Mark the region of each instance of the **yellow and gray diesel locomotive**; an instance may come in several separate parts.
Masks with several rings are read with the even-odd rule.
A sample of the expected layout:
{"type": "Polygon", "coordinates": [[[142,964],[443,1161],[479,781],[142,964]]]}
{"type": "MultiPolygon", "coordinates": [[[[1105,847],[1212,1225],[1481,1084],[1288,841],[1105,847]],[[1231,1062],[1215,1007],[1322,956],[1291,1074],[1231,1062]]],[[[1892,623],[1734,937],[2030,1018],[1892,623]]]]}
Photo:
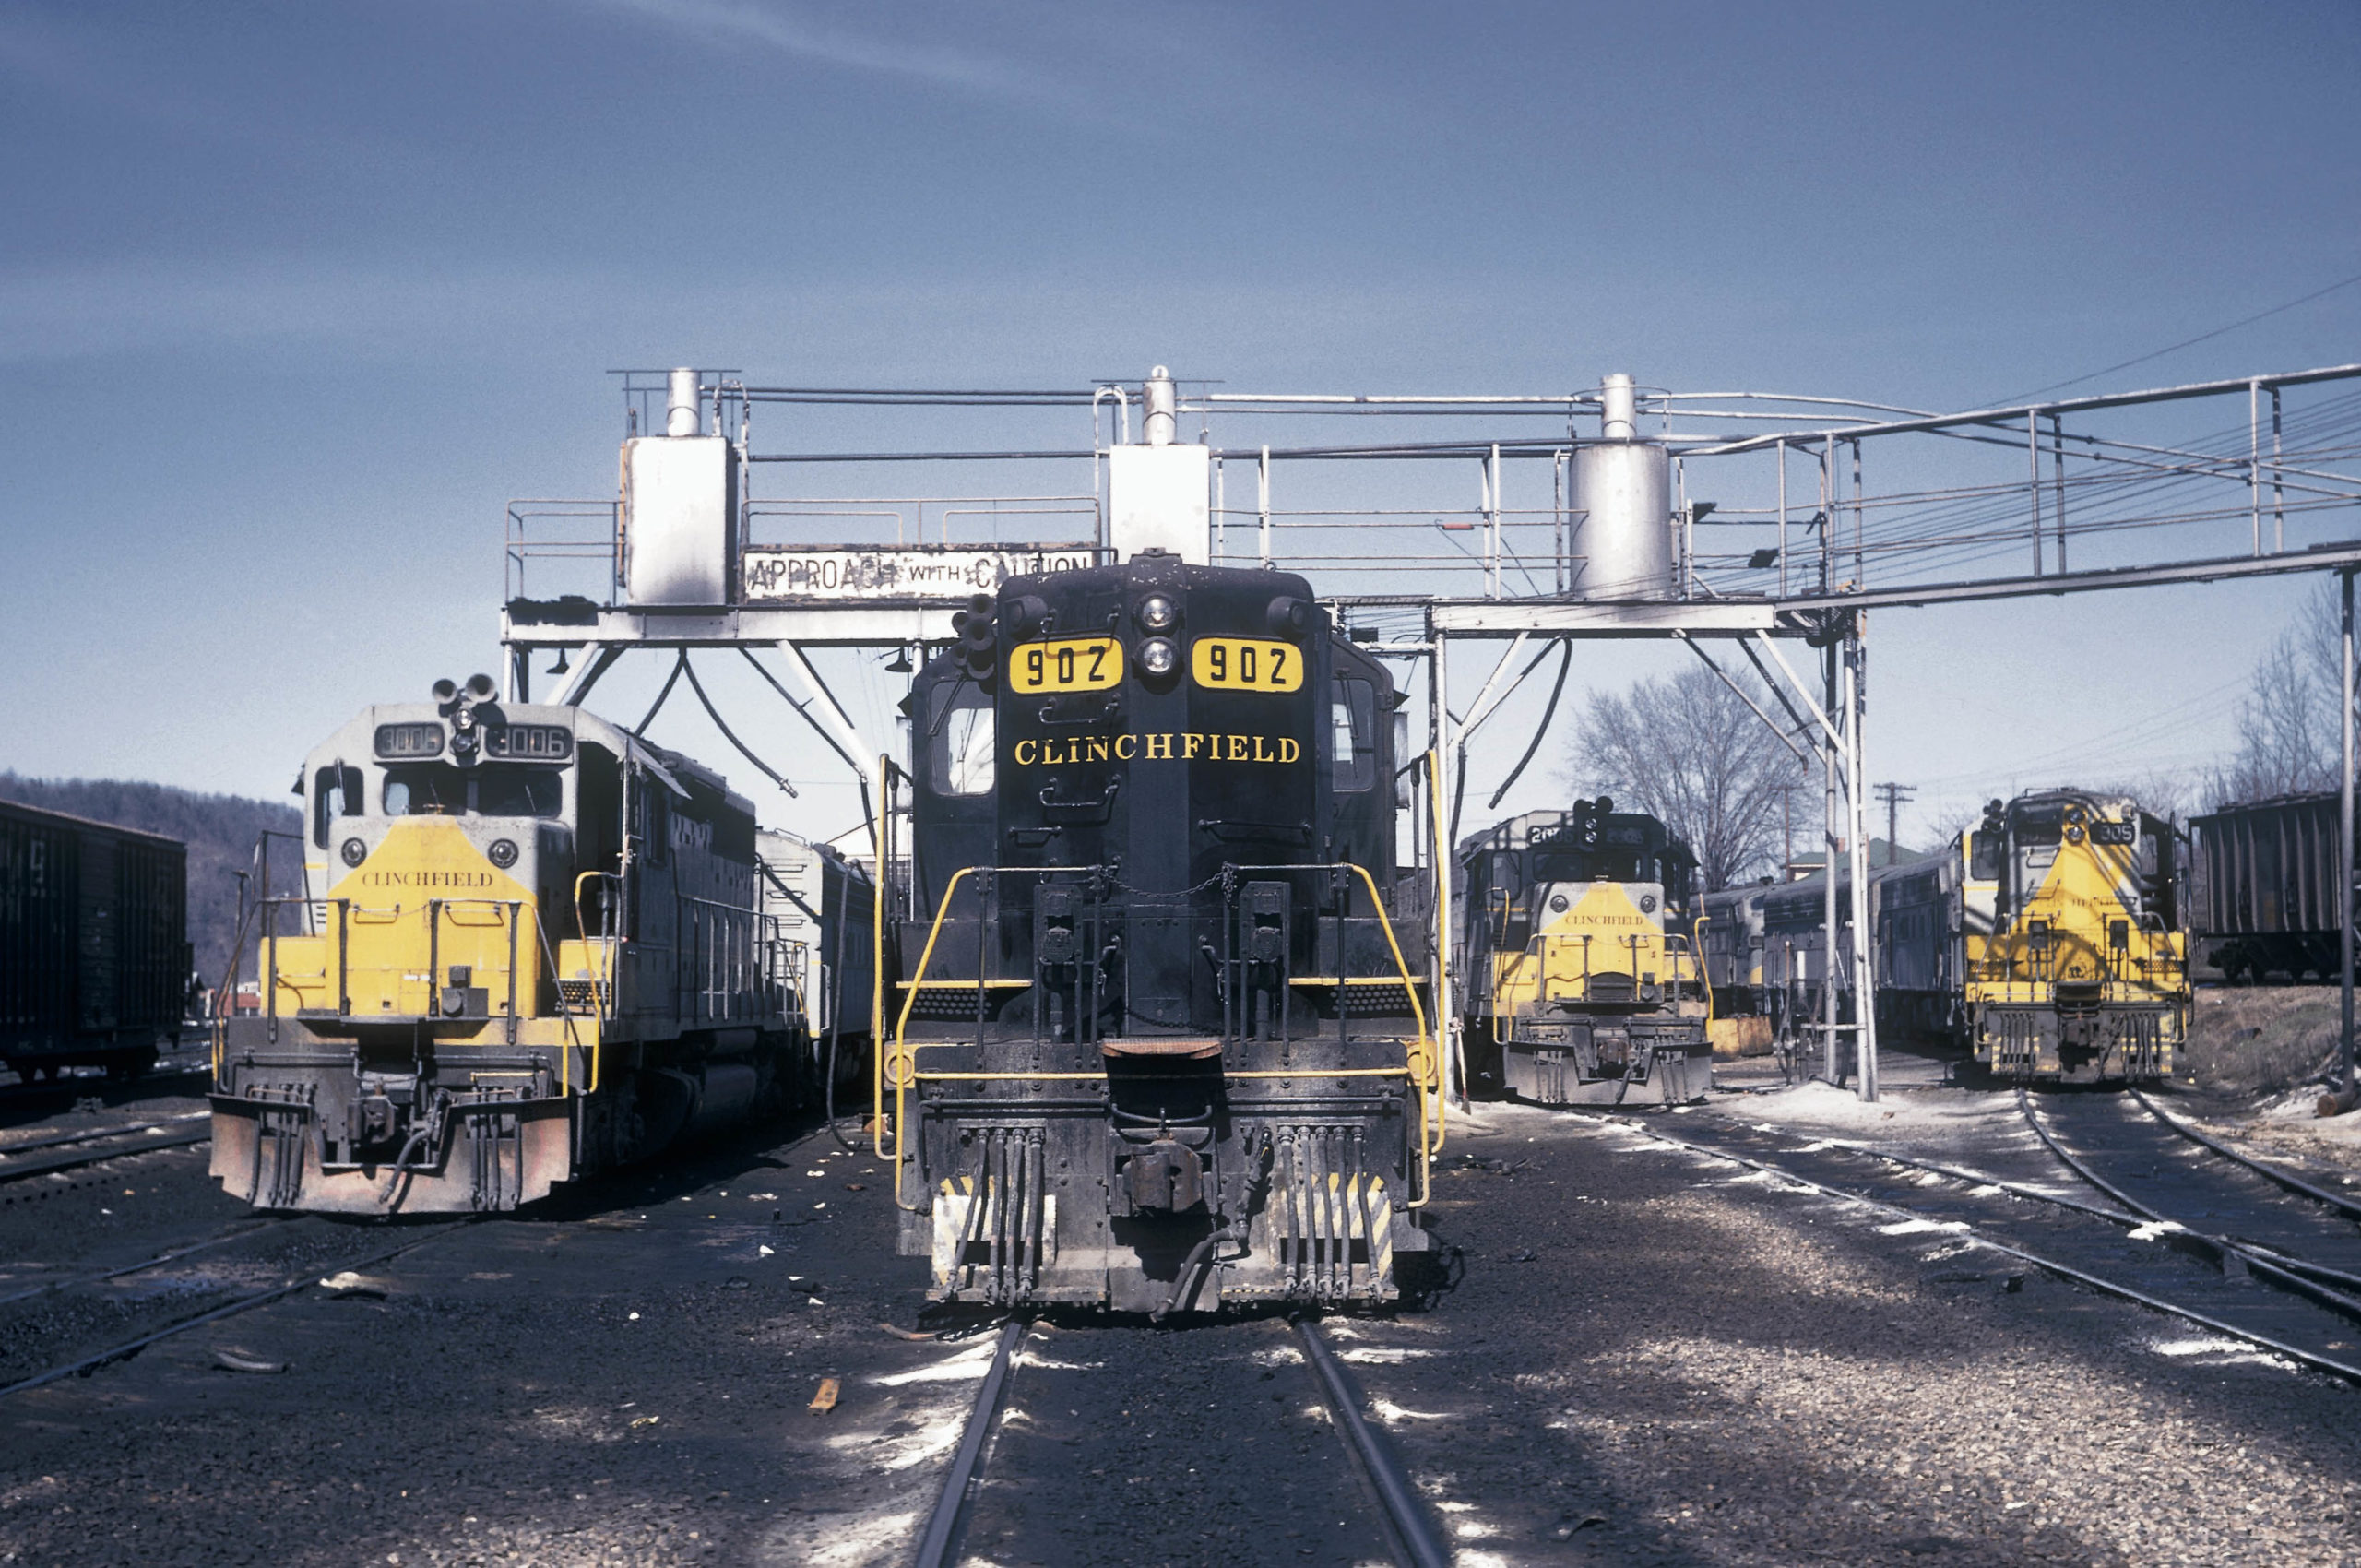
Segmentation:
{"type": "Polygon", "coordinates": [[[1439,1060],[1430,1028],[1431,885],[1396,872],[1396,690],[1384,668],[1336,635],[1305,581],[1290,574],[1201,566],[1146,551],[1122,564],[1010,579],[962,612],[960,641],[922,667],[910,695],[908,879],[881,915],[879,1126],[902,1213],[901,1251],[929,1259],[934,1295],[945,1302],[1068,1304],[1163,1315],[1269,1302],[1377,1304],[1397,1300],[1408,1255],[1424,1252],[1430,1159],[1442,1138],[1439,1060]]]}
{"type": "MultiPolygon", "coordinates": [[[[1871,871],[1869,903],[1878,1028],[1884,1036],[1947,1039],[1966,1049],[1977,1069],[2010,1080],[2079,1083],[2159,1081],[2172,1074],[2191,1004],[2180,905],[2183,876],[2179,833],[2130,798],[2065,788],[1990,802],[1981,821],[1938,854],[1871,871]]],[[[1796,1045],[1824,1023],[1824,882],[1817,875],[1762,894],[1762,1006],[1796,1045]]],[[[1850,877],[1839,872],[1838,1022],[1853,1017],[1857,1004],[1849,973],[1850,877]]]]}
{"type": "Polygon", "coordinates": [[[1545,1104],[1676,1104],[1702,1098],[1710,1086],[1709,1002],[1694,944],[1695,856],[1658,818],[1617,810],[1604,795],[1560,811],[1527,812],[1459,844],[1463,1037],[1471,1083],[1545,1104]]]}
{"type": "Polygon", "coordinates": [[[304,894],[256,901],[246,933],[260,964],[262,1016],[226,1020],[216,1041],[211,1173],[256,1207],[369,1214],[510,1210],[591,1170],[640,1158],[744,1117],[786,1091],[798,1012],[782,971],[785,947],[761,905],[753,807],[707,769],[575,707],[499,703],[485,676],[438,683],[432,702],[369,707],[311,753],[300,781],[306,811],[304,894]]]}

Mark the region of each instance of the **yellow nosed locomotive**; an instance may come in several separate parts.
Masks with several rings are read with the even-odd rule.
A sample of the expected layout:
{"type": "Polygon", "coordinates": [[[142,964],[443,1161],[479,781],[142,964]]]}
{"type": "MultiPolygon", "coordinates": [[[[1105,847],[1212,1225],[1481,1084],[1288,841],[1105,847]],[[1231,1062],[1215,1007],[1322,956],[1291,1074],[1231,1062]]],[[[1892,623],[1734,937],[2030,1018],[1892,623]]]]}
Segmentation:
{"type": "Polygon", "coordinates": [[[1610,798],[1576,802],[1572,810],[1527,813],[1461,841],[1457,858],[1462,873],[1460,973],[1467,1007],[1462,1028],[1471,1083],[1545,1104],[1682,1103],[1703,1097],[1710,1085],[1709,1005],[1694,944],[1695,855],[1653,815],[1616,812],[1610,798]]]}
{"type": "Polygon", "coordinates": [[[2185,1032],[2189,1003],[2185,935],[2178,928],[2179,839],[2172,826],[2127,799],[2063,789],[1990,802],[1982,824],[1955,842],[1947,867],[1956,878],[1964,1030],[1979,1066],[2003,1076],[2066,1081],[2159,1080],[2170,1074],[2185,1032]]]}
{"type": "Polygon", "coordinates": [[[943,1301],[1071,1304],[1164,1314],[1263,1301],[1376,1303],[1395,1300],[1406,1256],[1427,1250],[1419,1216],[1442,1129],[1439,1063],[1428,1025],[1431,885],[1395,871],[1398,756],[1395,689],[1384,668],[1336,635],[1301,577],[1197,565],[1147,551],[1121,564],[1011,579],[963,612],[960,642],[921,669],[908,702],[910,855],[886,846],[880,861],[908,870],[883,918],[879,1107],[908,1254],[928,1258],[934,1294],[943,1301]]]}
{"type": "MultiPolygon", "coordinates": [[[[2190,998],[2179,908],[2182,875],[2179,834],[2130,798],[2058,789],[1989,802],[1981,822],[1935,855],[1871,871],[1868,902],[1879,1030],[1886,1038],[1944,1038],[1966,1048],[1978,1069],[2011,1080],[2080,1083],[2158,1081],[2170,1075],[2185,1034],[2190,998]]],[[[1774,1016],[1792,1048],[1818,1038],[1827,1021],[1823,875],[1762,891],[1758,1009],[1774,1016]]],[[[1857,1012],[1850,964],[1851,878],[1838,873],[1840,925],[1835,992],[1840,1025],[1857,1012]]]]}
{"type": "Polygon", "coordinates": [[[265,1004],[261,1016],[225,1021],[216,1040],[211,1173],[256,1207],[365,1214],[501,1211],[546,1195],[555,1183],[650,1154],[743,1117],[784,1093],[800,1011],[782,973],[787,949],[761,902],[753,808],[712,772],[575,707],[501,704],[485,676],[436,683],[433,702],[370,707],[312,752],[300,781],[306,812],[304,895],[260,900],[248,913],[265,1004]]]}

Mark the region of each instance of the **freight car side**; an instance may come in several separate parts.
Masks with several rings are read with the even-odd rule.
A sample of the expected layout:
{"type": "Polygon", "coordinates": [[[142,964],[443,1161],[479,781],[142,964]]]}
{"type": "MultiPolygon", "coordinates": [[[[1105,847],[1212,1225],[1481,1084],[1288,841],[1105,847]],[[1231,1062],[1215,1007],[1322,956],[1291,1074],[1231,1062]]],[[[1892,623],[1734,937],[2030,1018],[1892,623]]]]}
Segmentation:
{"type": "Polygon", "coordinates": [[[177,1039],[187,992],[190,956],[186,933],[185,846],[167,837],[12,802],[0,802],[0,1058],[25,1078],[49,1076],[76,1066],[98,1066],[128,1076],[153,1065],[160,1042],[177,1039]]]}

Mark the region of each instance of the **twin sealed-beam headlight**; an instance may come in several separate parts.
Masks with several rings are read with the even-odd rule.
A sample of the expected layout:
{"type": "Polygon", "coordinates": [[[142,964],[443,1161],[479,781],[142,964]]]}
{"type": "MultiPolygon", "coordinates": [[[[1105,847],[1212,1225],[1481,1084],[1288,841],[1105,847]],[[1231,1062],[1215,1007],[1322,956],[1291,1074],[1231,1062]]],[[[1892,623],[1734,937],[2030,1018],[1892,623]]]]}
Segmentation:
{"type": "Polygon", "coordinates": [[[1158,636],[1146,639],[1139,645],[1136,657],[1142,672],[1150,677],[1162,677],[1168,675],[1178,667],[1178,647],[1169,638],[1158,636]]]}
{"type": "Polygon", "coordinates": [[[1160,592],[1146,597],[1137,605],[1136,617],[1142,628],[1152,633],[1169,631],[1177,623],[1178,610],[1173,600],[1160,592]]]}

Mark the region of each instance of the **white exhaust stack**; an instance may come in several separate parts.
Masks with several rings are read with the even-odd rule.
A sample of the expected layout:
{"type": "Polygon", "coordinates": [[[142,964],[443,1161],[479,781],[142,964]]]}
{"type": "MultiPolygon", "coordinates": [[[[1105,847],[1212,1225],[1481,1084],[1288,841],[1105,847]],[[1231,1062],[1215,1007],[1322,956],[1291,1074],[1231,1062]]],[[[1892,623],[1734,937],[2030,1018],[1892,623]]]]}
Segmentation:
{"type": "Polygon", "coordinates": [[[1160,446],[1172,445],[1177,432],[1177,398],[1175,386],[1166,366],[1159,365],[1153,368],[1144,386],[1143,394],[1145,439],[1147,445],[1160,446]]]}
{"type": "Polygon", "coordinates": [[[1636,413],[1634,382],[1629,374],[1616,373],[1603,377],[1601,391],[1602,413],[1602,436],[1608,441],[1631,441],[1636,437],[1636,413]]]}
{"type": "Polygon", "coordinates": [[[699,400],[697,374],[693,368],[676,368],[670,373],[667,418],[665,433],[668,437],[694,437],[699,434],[699,400]]]}

